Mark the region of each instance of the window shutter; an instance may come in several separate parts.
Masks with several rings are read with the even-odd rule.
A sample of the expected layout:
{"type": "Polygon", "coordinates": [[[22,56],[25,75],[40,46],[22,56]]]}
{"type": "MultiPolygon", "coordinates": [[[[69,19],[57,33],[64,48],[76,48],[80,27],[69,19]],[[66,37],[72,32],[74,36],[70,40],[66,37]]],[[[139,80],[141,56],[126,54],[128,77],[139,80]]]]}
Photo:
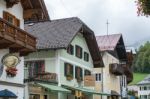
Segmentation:
{"type": "Polygon", "coordinates": [[[64,76],[67,76],[67,63],[64,63],[64,76]]]}
{"type": "Polygon", "coordinates": [[[98,81],[98,74],[96,74],[96,75],[95,78],[96,76],[96,81],[98,81]]]}
{"type": "Polygon", "coordinates": [[[75,67],[75,77],[77,80],[77,68],[79,67],[75,67]]]}
{"type": "Polygon", "coordinates": [[[80,46],[76,45],[76,55],[78,58],[82,58],[82,48],[80,46]]]}
{"type": "Polygon", "coordinates": [[[9,14],[5,11],[3,11],[3,19],[7,20],[7,14],[9,14]]]}
{"type": "Polygon", "coordinates": [[[74,53],[74,47],[75,46],[71,45],[71,55],[75,54],[74,53]]]}
{"type": "Polygon", "coordinates": [[[80,46],[80,58],[82,58],[82,48],[80,46]]]}
{"type": "Polygon", "coordinates": [[[82,81],[83,79],[83,77],[82,68],[80,68],[80,75],[82,81]]]}
{"type": "Polygon", "coordinates": [[[69,47],[67,49],[67,53],[71,54],[72,56],[74,53],[74,46],[73,45],[69,45],[69,47]]]}
{"type": "Polygon", "coordinates": [[[20,27],[20,20],[16,18],[14,20],[14,25],[18,27],[20,27]]]}
{"type": "Polygon", "coordinates": [[[89,60],[89,54],[86,52],[84,52],[84,60],[88,62],[89,60]]]}

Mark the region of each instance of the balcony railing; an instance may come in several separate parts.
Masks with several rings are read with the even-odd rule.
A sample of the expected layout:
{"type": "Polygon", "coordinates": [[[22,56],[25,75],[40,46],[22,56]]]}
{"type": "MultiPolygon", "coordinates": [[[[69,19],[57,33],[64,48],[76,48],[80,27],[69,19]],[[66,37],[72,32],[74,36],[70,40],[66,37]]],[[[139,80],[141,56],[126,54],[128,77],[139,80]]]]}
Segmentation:
{"type": "Polygon", "coordinates": [[[109,69],[110,73],[114,74],[115,75],[119,76],[124,74],[124,72],[123,68],[121,64],[114,63],[109,65],[109,69]]]}
{"type": "Polygon", "coordinates": [[[15,48],[16,44],[18,47],[19,45],[19,48],[23,50],[23,48],[24,48],[29,51],[34,51],[36,48],[36,38],[25,31],[13,25],[5,20],[1,18],[0,19],[0,38],[3,39],[3,43],[1,43],[1,45],[4,44],[2,45],[6,47],[4,48],[15,48]],[[15,46],[13,46],[14,44],[15,46]]]}

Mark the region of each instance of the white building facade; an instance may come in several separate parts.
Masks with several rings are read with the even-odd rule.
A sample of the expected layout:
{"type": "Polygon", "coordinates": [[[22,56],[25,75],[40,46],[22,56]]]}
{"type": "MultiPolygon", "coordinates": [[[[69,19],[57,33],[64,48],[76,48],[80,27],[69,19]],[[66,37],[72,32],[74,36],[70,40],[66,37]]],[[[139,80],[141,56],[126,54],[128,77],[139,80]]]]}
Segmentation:
{"type": "Polygon", "coordinates": [[[24,60],[23,56],[31,51],[34,51],[35,49],[35,37],[34,37],[30,35],[26,32],[24,30],[23,8],[21,4],[21,2],[15,0],[12,2],[11,2],[7,0],[0,0],[0,47],[1,45],[0,50],[0,99],[6,99],[4,98],[11,99],[24,99],[24,86],[25,88],[24,81],[24,60]],[[29,39],[32,41],[33,45],[30,45],[28,41],[29,40],[28,37],[32,37],[29,39]],[[25,45],[26,43],[26,47],[25,45]]]}

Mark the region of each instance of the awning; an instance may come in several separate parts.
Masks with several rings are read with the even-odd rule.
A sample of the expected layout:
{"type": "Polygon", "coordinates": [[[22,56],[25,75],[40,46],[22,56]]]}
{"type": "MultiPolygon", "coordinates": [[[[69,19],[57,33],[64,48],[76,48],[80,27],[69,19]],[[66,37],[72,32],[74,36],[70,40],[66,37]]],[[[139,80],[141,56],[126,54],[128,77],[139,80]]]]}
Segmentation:
{"type": "Polygon", "coordinates": [[[104,93],[100,92],[96,92],[95,90],[84,88],[78,87],[74,87],[63,85],[65,89],[66,88],[72,90],[77,90],[82,92],[86,94],[91,94],[100,95],[111,96],[111,94],[104,93]]]}
{"type": "Polygon", "coordinates": [[[53,85],[47,84],[38,83],[36,84],[42,87],[47,89],[52,92],[58,92],[67,93],[71,93],[71,91],[56,85],[53,85]]]}
{"type": "Polygon", "coordinates": [[[111,95],[114,96],[119,96],[121,95],[117,92],[113,90],[111,90],[111,95]]]}
{"type": "Polygon", "coordinates": [[[0,93],[0,97],[6,97],[13,98],[17,98],[17,96],[12,92],[6,89],[5,90],[1,90],[0,93]]]}

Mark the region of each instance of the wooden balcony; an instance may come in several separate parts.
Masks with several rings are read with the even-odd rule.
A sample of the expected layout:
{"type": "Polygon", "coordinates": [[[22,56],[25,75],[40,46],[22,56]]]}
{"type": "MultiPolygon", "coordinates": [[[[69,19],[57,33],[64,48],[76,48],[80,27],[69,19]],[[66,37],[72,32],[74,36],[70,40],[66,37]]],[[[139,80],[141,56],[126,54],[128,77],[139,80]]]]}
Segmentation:
{"type": "Polygon", "coordinates": [[[114,63],[109,65],[109,69],[110,73],[115,74],[113,75],[119,76],[124,74],[124,72],[123,68],[121,64],[114,63]]]}
{"type": "Polygon", "coordinates": [[[7,47],[10,51],[11,52],[19,52],[22,57],[23,54],[23,56],[31,52],[35,51],[36,47],[36,38],[25,31],[11,24],[4,20],[5,19],[0,18],[0,49],[7,49],[7,47]]]}

